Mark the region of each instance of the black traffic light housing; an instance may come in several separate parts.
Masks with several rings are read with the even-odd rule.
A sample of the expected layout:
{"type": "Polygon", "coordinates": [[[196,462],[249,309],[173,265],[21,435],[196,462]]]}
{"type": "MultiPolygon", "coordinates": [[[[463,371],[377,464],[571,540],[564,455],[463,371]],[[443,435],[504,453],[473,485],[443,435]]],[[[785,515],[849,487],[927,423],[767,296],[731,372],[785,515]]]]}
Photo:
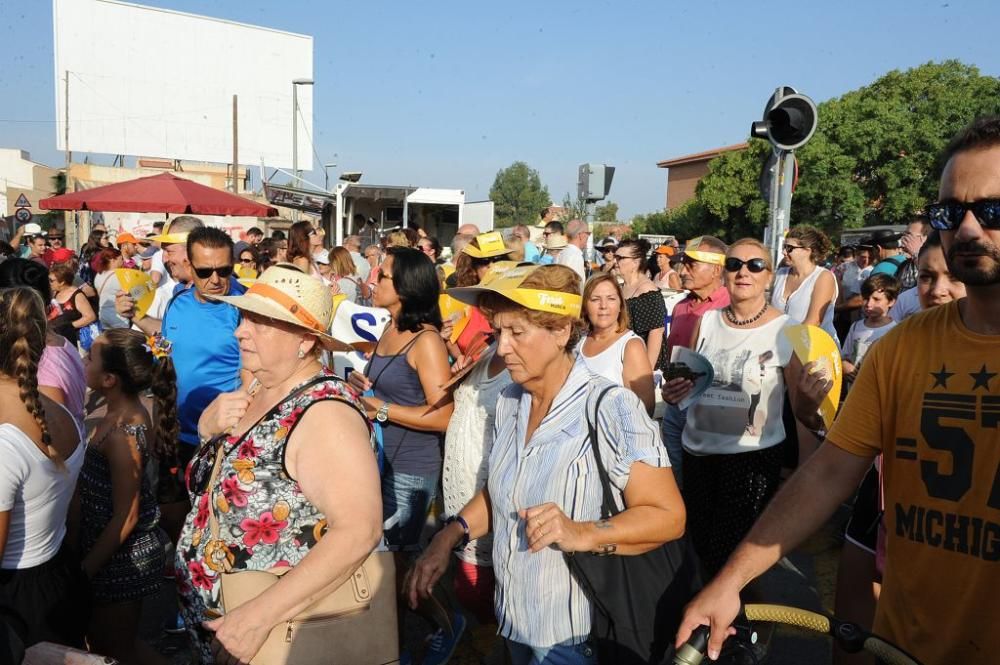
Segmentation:
{"type": "Polygon", "coordinates": [[[751,137],[766,139],[779,149],[789,151],[802,146],[811,138],[817,127],[818,115],[816,106],[809,97],[799,94],[790,86],[784,86],[776,91],[767,104],[762,120],[753,122],[751,128],[751,137]]]}

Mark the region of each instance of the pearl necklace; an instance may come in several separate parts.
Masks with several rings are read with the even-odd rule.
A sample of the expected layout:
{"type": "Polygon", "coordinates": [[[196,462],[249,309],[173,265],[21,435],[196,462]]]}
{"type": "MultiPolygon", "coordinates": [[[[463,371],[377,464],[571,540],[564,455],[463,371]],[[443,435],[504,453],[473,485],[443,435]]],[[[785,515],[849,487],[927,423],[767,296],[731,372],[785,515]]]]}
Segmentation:
{"type": "Polygon", "coordinates": [[[751,324],[755,322],[761,318],[768,308],[769,304],[765,302],[764,306],[757,314],[750,318],[745,320],[739,320],[736,318],[731,305],[728,306],[724,309],[726,316],[730,323],[736,326],[743,326],[751,324]]]}

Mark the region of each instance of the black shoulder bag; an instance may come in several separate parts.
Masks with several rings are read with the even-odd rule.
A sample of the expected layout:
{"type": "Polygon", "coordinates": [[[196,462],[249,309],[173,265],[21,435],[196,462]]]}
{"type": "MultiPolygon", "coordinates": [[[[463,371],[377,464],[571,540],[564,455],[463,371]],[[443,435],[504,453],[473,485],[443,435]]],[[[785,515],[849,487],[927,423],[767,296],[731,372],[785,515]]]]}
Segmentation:
{"type": "MultiPolygon", "coordinates": [[[[693,551],[683,536],[640,556],[604,555],[579,552],[565,557],[571,572],[581,585],[592,606],[591,636],[600,663],[620,665],[647,664],[666,664],[673,655],[673,645],[685,606],[701,587],[701,578],[693,551]]],[[[606,520],[620,512],[614,499],[610,477],[601,457],[597,419],[601,402],[607,393],[618,386],[611,386],[602,391],[596,401],[593,422],[587,417],[590,444],[594,455],[603,493],[601,517],[606,520]]]]}

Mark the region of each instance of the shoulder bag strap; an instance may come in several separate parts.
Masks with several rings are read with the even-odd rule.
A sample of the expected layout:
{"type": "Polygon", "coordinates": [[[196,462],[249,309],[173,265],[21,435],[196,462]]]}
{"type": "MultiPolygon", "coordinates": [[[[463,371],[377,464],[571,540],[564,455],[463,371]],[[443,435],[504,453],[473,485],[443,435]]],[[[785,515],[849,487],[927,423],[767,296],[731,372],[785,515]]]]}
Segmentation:
{"type": "Polygon", "coordinates": [[[588,418],[587,422],[588,426],[590,444],[596,461],[596,466],[601,483],[603,495],[601,513],[602,519],[607,519],[620,512],[614,499],[611,487],[610,477],[603,462],[599,442],[599,427],[598,418],[600,405],[607,393],[619,386],[608,386],[597,397],[595,405],[593,422],[588,418]]]}
{"type": "MultiPolygon", "coordinates": [[[[215,499],[213,489],[215,483],[218,479],[223,459],[236,447],[245,440],[248,435],[261,423],[276,414],[284,404],[295,398],[309,388],[319,383],[331,380],[340,380],[335,377],[329,376],[320,376],[312,379],[295,390],[273,407],[244,432],[236,442],[227,448],[224,442],[224,435],[218,436],[217,450],[212,472],[207,485],[208,501],[208,522],[212,540],[218,540],[220,527],[215,512],[215,499]]],[[[228,561],[224,560],[223,565],[227,568],[226,572],[230,572],[228,561]]]]}

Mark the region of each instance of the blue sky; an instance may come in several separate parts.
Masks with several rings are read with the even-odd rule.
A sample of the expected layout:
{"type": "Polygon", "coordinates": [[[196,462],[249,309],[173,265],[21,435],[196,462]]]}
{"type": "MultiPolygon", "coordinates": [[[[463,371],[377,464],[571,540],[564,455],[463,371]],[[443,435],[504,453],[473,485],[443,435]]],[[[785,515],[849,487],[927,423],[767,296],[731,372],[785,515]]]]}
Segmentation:
{"type": "MultiPolygon", "coordinates": [[[[623,218],[664,207],[667,172],[655,166],[659,160],[743,141],[775,85],[788,84],[821,102],[868,83],[887,71],[952,58],[978,66],[984,74],[1000,75],[996,28],[1000,20],[1000,3],[993,0],[826,2],[627,1],[609,2],[356,2],[147,0],[142,3],[312,35],[315,39],[315,141],[321,161],[338,163],[337,170],[361,170],[368,182],[466,189],[467,200],[485,200],[497,171],[519,159],[537,169],[556,203],[575,189],[576,165],[590,160],[618,167],[609,199],[619,203],[623,218]]],[[[56,148],[51,3],[44,0],[8,0],[0,22],[0,86],[6,102],[0,114],[0,146],[28,149],[34,159],[57,166],[64,161],[56,148]]]]}

